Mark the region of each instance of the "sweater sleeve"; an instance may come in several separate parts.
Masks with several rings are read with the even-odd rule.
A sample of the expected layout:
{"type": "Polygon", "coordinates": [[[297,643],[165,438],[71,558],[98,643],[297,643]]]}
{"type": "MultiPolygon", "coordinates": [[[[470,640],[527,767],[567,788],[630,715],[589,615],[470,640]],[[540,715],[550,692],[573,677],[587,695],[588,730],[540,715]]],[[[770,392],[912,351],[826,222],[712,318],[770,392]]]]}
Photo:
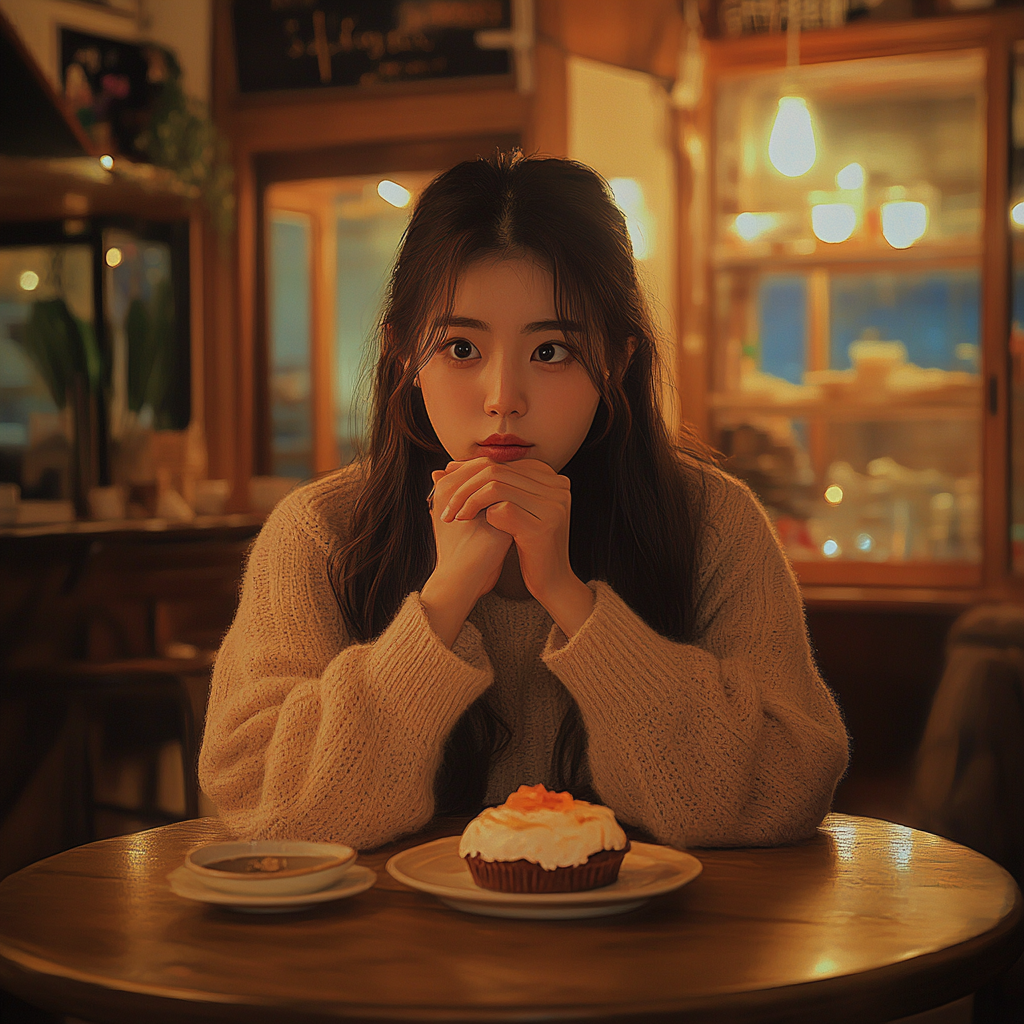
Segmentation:
{"type": "Polygon", "coordinates": [[[353,643],[347,633],[328,578],[328,551],[295,502],[285,501],[271,516],[254,544],[246,569],[238,611],[216,660],[199,766],[200,782],[229,828],[244,838],[290,838],[341,842],[362,849],[378,846],[427,823],[433,812],[432,782],[441,761],[445,739],[462,713],[491,684],[492,670],[478,630],[467,622],[451,650],[431,630],[417,592],[409,595],[387,629],[373,643],[353,643]]]}
{"type": "Polygon", "coordinates": [[[575,698],[587,729],[589,765],[596,792],[625,821],[642,827],[662,842],[683,846],[771,845],[796,841],[812,833],[828,809],[848,760],[847,735],[836,703],[817,672],[810,652],[799,589],[762,508],[743,485],[719,476],[720,503],[712,512],[703,551],[696,640],[686,644],[666,639],[645,623],[605,582],[590,583],[596,597],[594,611],[569,642],[557,626],[552,629],[542,658],[575,698]]]}

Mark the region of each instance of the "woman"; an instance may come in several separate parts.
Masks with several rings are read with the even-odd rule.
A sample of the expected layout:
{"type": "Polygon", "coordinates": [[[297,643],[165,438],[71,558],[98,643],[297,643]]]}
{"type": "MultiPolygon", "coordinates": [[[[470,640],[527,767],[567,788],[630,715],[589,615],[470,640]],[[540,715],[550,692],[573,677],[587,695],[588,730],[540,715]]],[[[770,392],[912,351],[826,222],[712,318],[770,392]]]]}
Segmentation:
{"type": "Polygon", "coordinates": [[[524,784],[542,783],[608,804],[622,821],[676,845],[765,845],[806,838],[825,814],[847,759],[846,734],[834,701],[813,667],[796,583],[761,507],[742,484],[712,467],[695,440],[683,451],[673,444],[658,413],[654,328],[641,295],[625,223],[602,179],[580,164],[512,155],[460,164],[426,187],[403,238],[380,323],[371,430],[366,458],[293,492],[271,515],[251,552],[237,616],[217,658],[200,766],[200,780],[228,825],[244,836],[333,840],[368,849],[417,829],[438,812],[474,813],[524,784]]]}

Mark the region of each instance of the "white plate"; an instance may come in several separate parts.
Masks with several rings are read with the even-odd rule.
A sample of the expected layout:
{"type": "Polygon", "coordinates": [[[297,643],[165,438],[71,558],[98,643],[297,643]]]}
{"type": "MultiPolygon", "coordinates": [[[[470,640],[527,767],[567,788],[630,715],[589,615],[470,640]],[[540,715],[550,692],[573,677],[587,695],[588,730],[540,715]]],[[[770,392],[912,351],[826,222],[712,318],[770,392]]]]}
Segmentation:
{"type": "Polygon", "coordinates": [[[627,912],[646,903],[651,897],[672,891],[691,881],[701,873],[702,864],[692,855],[663,846],[634,842],[623,860],[617,881],[610,886],[581,892],[538,894],[505,893],[484,889],[476,885],[465,862],[458,854],[460,835],[441,839],[397,853],[387,862],[386,869],[395,879],[415,889],[437,896],[448,906],[471,913],[508,918],[561,919],[596,917],[627,912]]]}
{"type": "Polygon", "coordinates": [[[285,895],[246,895],[226,893],[207,887],[196,874],[183,865],[172,871],[167,877],[170,887],[175,894],[184,898],[250,913],[269,913],[295,911],[316,904],[345,898],[365,891],[374,885],[377,876],[375,872],[364,866],[356,864],[350,867],[337,883],[324,889],[308,893],[285,895]]]}

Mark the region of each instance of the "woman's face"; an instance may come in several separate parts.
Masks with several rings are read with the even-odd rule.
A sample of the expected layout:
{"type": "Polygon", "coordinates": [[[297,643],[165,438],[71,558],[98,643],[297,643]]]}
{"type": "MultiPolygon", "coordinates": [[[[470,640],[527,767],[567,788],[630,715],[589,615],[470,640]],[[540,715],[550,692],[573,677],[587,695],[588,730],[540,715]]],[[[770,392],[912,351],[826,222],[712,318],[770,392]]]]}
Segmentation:
{"type": "Polygon", "coordinates": [[[584,367],[571,356],[555,307],[553,278],[549,271],[528,259],[473,263],[458,281],[452,316],[445,325],[443,341],[418,374],[427,414],[440,441],[454,462],[486,456],[502,462],[531,457],[545,462],[557,472],[566,465],[586,438],[599,403],[599,395],[584,367]]]}

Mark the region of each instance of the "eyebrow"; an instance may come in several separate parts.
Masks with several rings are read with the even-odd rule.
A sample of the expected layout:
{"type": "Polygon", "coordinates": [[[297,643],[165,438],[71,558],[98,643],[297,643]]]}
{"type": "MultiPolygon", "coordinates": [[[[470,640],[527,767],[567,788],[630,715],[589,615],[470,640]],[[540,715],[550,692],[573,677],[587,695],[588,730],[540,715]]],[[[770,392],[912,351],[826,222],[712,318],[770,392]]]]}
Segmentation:
{"type": "MultiPolygon", "coordinates": [[[[552,319],[528,323],[523,329],[523,333],[532,334],[554,331],[560,331],[565,334],[580,331],[580,327],[575,321],[552,319]]],[[[490,325],[483,321],[478,319],[459,316],[452,316],[445,319],[439,319],[435,324],[435,328],[440,329],[451,327],[459,327],[478,330],[487,332],[491,330],[490,325]]]]}

